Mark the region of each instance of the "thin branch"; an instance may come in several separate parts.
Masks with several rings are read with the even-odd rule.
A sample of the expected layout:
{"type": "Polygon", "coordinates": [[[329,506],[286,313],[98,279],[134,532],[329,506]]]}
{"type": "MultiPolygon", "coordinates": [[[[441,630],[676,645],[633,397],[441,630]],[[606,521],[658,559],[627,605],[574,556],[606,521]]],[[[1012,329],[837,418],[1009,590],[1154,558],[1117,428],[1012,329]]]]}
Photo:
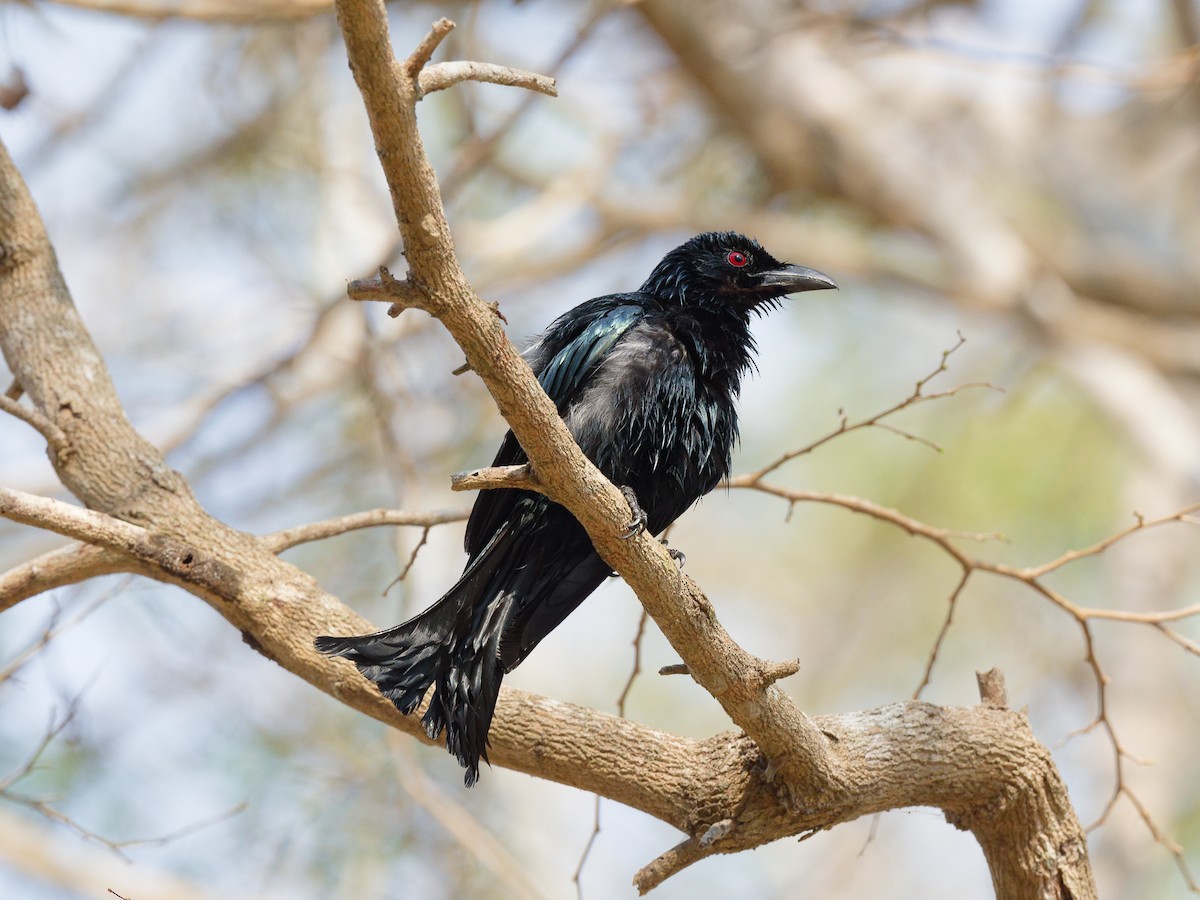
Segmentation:
{"type": "Polygon", "coordinates": [[[63,717],[52,715],[50,722],[38,743],[22,764],[0,781],[0,799],[28,808],[48,819],[62,824],[82,838],[103,845],[126,860],[124,849],[136,845],[165,844],[201,829],[225,820],[242,811],[246,805],[240,804],[218,815],[200,820],[168,834],[149,838],[114,840],[86,827],[54,806],[50,801],[15,791],[13,787],[37,769],[46,751],[77,715],[83,693],[72,698],[63,717]]]}
{"type": "Polygon", "coordinates": [[[0,613],[31,597],[58,588],[76,584],[94,577],[120,573],[141,571],[140,566],[126,554],[107,548],[86,543],[75,542],[42,554],[0,575],[0,613]]]}
{"type": "Polygon", "coordinates": [[[145,529],[109,515],[56,500],[0,486],[0,516],[16,522],[50,531],[81,541],[122,550],[147,538],[148,533],[145,529]]]}
{"type": "MultiPolygon", "coordinates": [[[[1105,821],[1122,794],[1133,796],[1125,777],[1125,761],[1140,762],[1122,742],[1109,715],[1108,689],[1110,680],[1096,652],[1091,623],[1095,620],[1117,621],[1152,626],[1188,652],[1200,656],[1200,645],[1167,628],[1165,624],[1200,615],[1200,604],[1178,609],[1142,613],[1084,607],[1074,603],[1042,581],[1042,577],[1080,559],[1097,556],[1137,532],[1173,522],[1187,523],[1200,504],[1193,504],[1151,521],[1137,514],[1135,524],[1086,548],[1068,552],[1047,563],[1038,566],[1016,567],[975,558],[953,543],[961,534],[929,525],[886,507],[859,498],[786,488],[766,482],[758,472],[730,479],[729,486],[760,491],[784,499],[792,507],[799,502],[819,502],[834,505],[884,521],[936,545],[961,567],[961,575],[949,598],[947,612],[928,658],[922,678],[913,696],[918,697],[930,681],[933,668],[952,623],[957,603],[972,573],[979,571],[1021,582],[1072,617],[1080,629],[1085,648],[1085,660],[1092,672],[1097,692],[1097,716],[1082,732],[1103,728],[1115,759],[1115,775],[1112,795],[1097,819],[1086,830],[1091,831],[1105,821]]],[[[1153,823],[1150,831],[1169,851],[1175,844],[1160,839],[1161,829],[1153,823]]]]}
{"type": "Polygon", "coordinates": [[[442,18],[433,23],[430,30],[405,61],[404,68],[409,77],[416,78],[445,38],[455,27],[455,23],[446,18],[442,18]]]}
{"type": "Polygon", "coordinates": [[[1190,515],[1200,509],[1200,503],[1195,503],[1172,514],[1148,521],[1139,513],[1134,513],[1135,523],[1128,527],[1086,548],[1070,551],[1047,563],[1034,567],[1024,569],[1022,575],[1027,578],[1035,579],[1058,569],[1071,562],[1084,558],[1101,554],[1111,546],[1140,531],[1175,522],[1187,522],[1190,515]]]}
{"type": "Polygon", "coordinates": [[[966,338],[959,332],[957,343],[942,352],[939,365],[917,381],[913,390],[907,397],[883,411],[852,423],[844,411],[838,410],[839,422],[838,427],[809,444],[783,454],[775,460],[758,470],[739,477],[743,482],[752,482],[760,480],[794,459],[809,454],[834,439],[853,431],[870,428],[878,428],[900,436],[908,440],[920,443],[940,452],[941,448],[935,442],[883,422],[888,418],[903,410],[925,403],[951,397],[968,390],[983,388],[996,391],[1003,391],[999,386],[984,382],[965,383],[943,391],[927,394],[924,390],[934,378],[948,370],[948,362],[951,356],[965,344],[966,338]]]}
{"type": "Polygon", "coordinates": [[[1135,808],[1156,842],[1163,846],[1173,857],[1181,876],[1190,892],[1196,894],[1200,894],[1200,887],[1190,869],[1182,846],[1167,835],[1161,830],[1146,807],[1132,791],[1125,789],[1124,793],[1135,808]]]}
{"type": "Polygon", "coordinates": [[[19,419],[37,430],[46,440],[50,447],[60,459],[64,459],[70,451],[70,445],[64,432],[56,424],[36,410],[21,403],[16,399],[10,397],[6,395],[0,395],[0,409],[19,419]]]}
{"type": "Polygon", "coordinates": [[[451,476],[451,489],[456,492],[507,488],[528,490],[546,494],[547,490],[534,471],[529,463],[522,465],[491,467],[458,473],[451,476]]]}
{"type": "Polygon", "coordinates": [[[951,627],[958,600],[968,581],[973,570],[970,566],[963,566],[961,577],[948,598],[946,615],[928,657],[922,678],[912,695],[914,699],[919,699],[931,680],[932,672],[944,641],[951,627]]]}
{"type": "Polygon", "coordinates": [[[210,553],[201,552],[197,547],[170,536],[151,532],[144,528],[103,513],[0,486],[0,516],[27,525],[55,532],[71,538],[121,552],[144,564],[143,573],[176,583],[195,585],[220,597],[228,592],[239,576],[234,568],[210,553]]]}
{"type": "Polygon", "coordinates": [[[48,747],[71,722],[77,713],[81,696],[74,697],[67,706],[66,714],[60,718],[52,712],[49,723],[37,745],[27,756],[24,762],[18,765],[11,773],[0,780],[0,795],[12,800],[14,796],[9,793],[12,786],[18,783],[34,771],[48,747]]]}
{"type": "Polygon", "coordinates": [[[407,278],[401,280],[394,277],[386,266],[380,265],[377,277],[352,280],[347,288],[347,295],[351,300],[389,302],[391,306],[387,314],[394,318],[406,309],[421,306],[426,299],[424,292],[407,278]]]}
{"type": "Polygon", "coordinates": [[[61,609],[56,606],[41,635],[0,669],[0,685],[9,680],[58,636],[76,626],[128,585],[128,579],[124,579],[122,583],[94,600],[64,623],[60,624],[61,609]]]}
{"type": "Polygon", "coordinates": [[[392,587],[404,580],[415,563],[421,549],[427,542],[431,528],[427,526],[422,529],[421,537],[412,549],[408,559],[399,574],[383,589],[382,594],[385,595],[390,591],[392,587]]]}
{"type": "Polygon", "coordinates": [[[598,795],[594,796],[593,826],[572,876],[572,882],[575,886],[577,900],[583,900],[583,891],[581,878],[583,870],[601,830],[601,812],[602,798],[598,795]]]}
{"type": "Polygon", "coordinates": [[[643,895],[658,886],[670,877],[704,858],[717,852],[711,843],[705,844],[698,838],[689,838],[664,853],[638,871],[632,880],[639,894],[643,895]]]}
{"type": "Polygon", "coordinates": [[[275,532],[262,536],[261,540],[275,554],[301,544],[326,539],[355,530],[383,526],[420,527],[427,530],[439,525],[465,520],[468,514],[466,509],[449,509],[421,512],[384,508],[379,508],[332,518],[275,532]]]}
{"type": "Polygon", "coordinates": [[[467,81],[474,81],[521,88],[556,97],[557,88],[555,79],[538,73],[487,63],[468,61],[442,62],[426,68],[420,73],[418,85],[418,97],[423,97],[431,93],[449,88],[467,81]]]}
{"type": "Polygon", "coordinates": [[[629,695],[641,671],[642,644],[649,615],[642,609],[633,642],[633,661],[630,673],[624,686],[616,702],[617,714],[624,719],[626,712],[626,703],[629,695]]]}

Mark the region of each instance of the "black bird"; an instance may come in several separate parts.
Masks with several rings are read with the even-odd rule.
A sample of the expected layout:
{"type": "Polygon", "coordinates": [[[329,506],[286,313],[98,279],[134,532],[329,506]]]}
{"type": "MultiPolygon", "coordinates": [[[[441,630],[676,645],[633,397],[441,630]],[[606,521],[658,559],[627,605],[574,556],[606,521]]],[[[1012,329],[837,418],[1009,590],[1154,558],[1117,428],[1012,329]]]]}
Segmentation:
{"type": "MultiPolygon", "coordinates": [[[[755,346],[750,330],[751,315],[772,308],[788,293],[835,288],[833,280],[811,269],[780,263],[752,239],[731,231],[700,234],[668,253],[638,291],[590,299],[559,317],[523,354],[584,453],[631,500],[631,534],[643,527],[657,535],[728,474],[738,431],[735,403],[742,376],[751,365],[755,346]]],[[[447,748],[465,768],[465,785],[476,782],[502,678],[611,574],[582,527],[565,508],[529,491],[505,489],[480,492],[469,518],[464,542],[469,558],[461,578],[427,611],[391,629],[364,636],[316,638],[319,651],[348,658],[406,715],[415,710],[432,684],[434,691],[422,725],[434,740],[445,730],[447,748]]],[[[499,466],[523,463],[528,459],[510,430],[492,463],[499,466]]]]}

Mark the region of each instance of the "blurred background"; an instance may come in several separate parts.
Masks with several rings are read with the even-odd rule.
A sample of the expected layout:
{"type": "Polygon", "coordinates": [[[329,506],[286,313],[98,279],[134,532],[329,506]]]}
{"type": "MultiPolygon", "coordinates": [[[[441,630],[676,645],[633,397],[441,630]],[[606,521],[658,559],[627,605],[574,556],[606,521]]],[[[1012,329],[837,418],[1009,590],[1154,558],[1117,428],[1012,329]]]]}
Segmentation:
{"type": "MultiPolygon", "coordinates": [[[[842,291],[799,296],[758,324],[760,371],[744,388],[739,473],[899,401],[965,336],[929,391],[976,380],[995,384],[906,410],[888,421],[941,449],[874,428],[843,436],[775,473],[779,484],[864,497],[939,527],[1005,536],[965,550],[1015,565],[1035,565],[1197,500],[1200,457],[1200,12],[1194,0],[968,0],[964,2],[723,0],[567,4],[490,2],[392,5],[393,39],[403,55],[441,14],[459,22],[438,58],[481,59],[557,75],[559,99],[471,83],[425,99],[419,110],[464,267],[482,297],[499,302],[518,343],[585,297],[637,287],[663,252],[697,231],[731,227],[757,236],[776,256],[829,272],[842,291]]],[[[165,450],[214,516],[257,534],[370,507],[462,508],[447,475],[489,461],[504,427],[476,377],[451,375],[462,355],[428,316],[347,301],[344,284],[384,263],[404,271],[389,203],[333,17],[312,2],[128,0],[108,15],[99,0],[0,6],[0,132],[37,198],[71,288],[136,426],[165,450]]],[[[270,664],[200,600],[148,581],[111,577],[23,602],[0,621],[0,894],[11,897],[431,898],[575,897],[572,878],[593,828],[593,796],[496,769],[468,794],[446,754],[397,737],[270,664]],[[18,798],[46,801],[70,822],[43,816],[18,798]],[[7,784],[58,725],[32,771],[7,784]]],[[[735,638],[755,655],[804,663],[784,686],[810,714],[849,711],[909,699],[920,682],[960,572],[945,552],[863,515],[736,490],[708,496],[670,534],[735,638]]],[[[1097,727],[1097,685],[1078,623],[1024,585],[977,574],[962,595],[923,698],[948,705],[978,703],[974,671],[998,665],[1063,773],[1083,823],[1102,817],[1117,785],[1113,739],[1097,727]]],[[[980,849],[933,810],[914,808],[695,866],[658,888],[656,897],[962,898],[991,896],[980,849]]],[[[1195,870],[1200,869],[1200,659],[1153,627],[1095,622],[1095,652],[1110,680],[1106,716],[1127,752],[1121,779],[1195,870]]],[[[452,582],[461,565],[461,524],[430,531],[374,529],[290,550],[285,556],[382,627],[422,608],[452,582]]],[[[640,606],[614,579],[505,683],[612,712],[632,669],[640,606]]],[[[1143,532],[1046,580],[1074,603],[1142,612],[1186,607],[1200,600],[1200,537],[1193,522],[1143,532]]],[[[1122,796],[1089,840],[1104,898],[1177,897],[1189,892],[1178,862],[1122,796]]],[[[653,674],[677,659],[651,624],[625,713],[652,727],[703,738],[730,727],[717,705],[689,680],[653,674]]],[[[632,873],[681,837],[651,818],[604,801],[599,835],[579,879],[586,900],[632,896],[632,873]]],[[[37,434],[11,418],[0,422],[0,484],[62,497],[37,434]]],[[[0,522],[0,566],[6,569],[62,543],[54,536],[0,522]]],[[[1176,624],[1183,639],[1200,640],[1196,618],[1176,624]]]]}

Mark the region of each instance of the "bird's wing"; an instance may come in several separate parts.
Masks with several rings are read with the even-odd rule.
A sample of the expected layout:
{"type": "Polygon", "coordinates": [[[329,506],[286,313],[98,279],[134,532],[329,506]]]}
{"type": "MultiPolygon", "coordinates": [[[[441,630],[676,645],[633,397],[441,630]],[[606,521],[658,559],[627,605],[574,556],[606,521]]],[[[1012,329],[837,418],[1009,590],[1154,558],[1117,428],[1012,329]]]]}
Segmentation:
{"type": "MultiPolygon", "coordinates": [[[[627,331],[646,315],[646,306],[623,301],[620,294],[585,303],[560,317],[526,355],[542,387],[562,412],[598,364],[627,331]]],[[[481,492],[472,510],[465,534],[465,548],[472,558],[486,546],[492,533],[506,521],[515,505],[530,494],[524,491],[501,489],[481,492]]],[[[505,436],[493,462],[494,466],[518,465],[528,460],[511,430],[505,436]]]]}
{"type": "Polygon", "coordinates": [[[538,374],[539,383],[561,411],[570,400],[592,370],[626,332],[646,315],[646,307],[623,303],[608,310],[586,322],[575,337],[561,347],[538,374]]]}

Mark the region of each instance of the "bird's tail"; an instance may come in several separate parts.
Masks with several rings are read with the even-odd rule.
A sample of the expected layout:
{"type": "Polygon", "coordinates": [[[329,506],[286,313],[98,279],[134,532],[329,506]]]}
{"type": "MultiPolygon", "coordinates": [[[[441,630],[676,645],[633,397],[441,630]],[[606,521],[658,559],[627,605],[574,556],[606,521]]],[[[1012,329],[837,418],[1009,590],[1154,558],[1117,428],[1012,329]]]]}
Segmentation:
{"type": "Polygon", "coordinates": [[[487,762],[487,738],[503,674],[498,651],[514,599],[511,590],[501,590],[487,598],[495,571],[504,554],[489,545],[447,593],[423,613],[399,625],[373,634],[345,637],[318,636],[314,643],[320,652],[350,659],[404,715],[412,714],[432,685],[435,690],[422,720],[425,733],[435,740],[446,730],[446,747],[466,770],[464,780],[469,788],[478,778],[480,758],[487,762]]]}

